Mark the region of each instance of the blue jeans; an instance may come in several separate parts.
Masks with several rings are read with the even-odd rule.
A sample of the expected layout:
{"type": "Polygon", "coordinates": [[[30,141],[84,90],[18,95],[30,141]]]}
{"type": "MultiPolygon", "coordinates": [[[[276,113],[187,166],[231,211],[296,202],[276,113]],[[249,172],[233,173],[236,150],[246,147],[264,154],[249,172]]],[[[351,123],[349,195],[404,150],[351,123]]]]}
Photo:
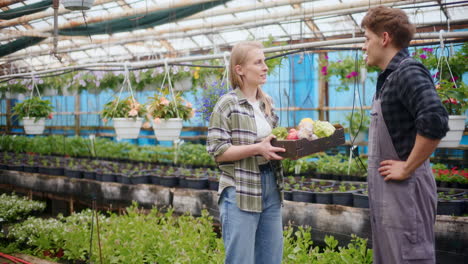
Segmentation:
{"type": "Polygon", "coordinates": [[[236,204],[236,192],[235,187],[229,187],[223,190],[219,202],[222,233],[226,255],[225,264],[270,264],[281,263],[283,252],[283,238],[282,225],[281,204],[279,192],[276,183],[275,177],[270,166],[260,166],[262,189],[262,201],[263,211],[259,213],[243,211],[238,208],[236,204]]]}

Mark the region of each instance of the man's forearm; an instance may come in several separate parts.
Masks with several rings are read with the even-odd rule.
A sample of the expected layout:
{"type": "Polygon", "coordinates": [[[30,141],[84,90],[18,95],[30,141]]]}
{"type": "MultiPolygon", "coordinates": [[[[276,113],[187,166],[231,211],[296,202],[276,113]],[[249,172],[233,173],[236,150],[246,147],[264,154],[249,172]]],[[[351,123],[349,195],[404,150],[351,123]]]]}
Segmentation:
{"type": "Polygon", "coordinates": [[[405,170],[410,174],[414,172],[425,160],[429,158],[436,148],[440,141],[440,139],[431,139],[417,134],[415,144],[405,164],[405,170]]]}

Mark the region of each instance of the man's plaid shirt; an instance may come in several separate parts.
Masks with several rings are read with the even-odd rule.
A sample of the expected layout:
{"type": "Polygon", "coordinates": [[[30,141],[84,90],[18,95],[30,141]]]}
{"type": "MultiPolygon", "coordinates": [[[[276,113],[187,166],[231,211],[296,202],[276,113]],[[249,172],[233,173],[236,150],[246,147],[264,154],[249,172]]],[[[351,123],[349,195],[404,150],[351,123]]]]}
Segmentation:
{"type": "MultiPolygon", "coordinates": [[[[257,131],[254,112],[253,108],[248,102],[239,88],[238,88],[221,97],[215,106],[212,113],[208,130],[207,145],[207,149],[210,154],[215,157],[222,154],[232,145],[247,145],[256,143],[257,131]]],[[[261,180],[259,166],[259,157],[249,157],[241,160],[228,163],[220,163],[219,167],[222,172],[220,179],[219,193],[221,194],[224,188],[232,186],[236,187],[236,199],[238,207],[242,210],[253,212],[262,212],[262,195],[261,180]]],[[[283,185],[283,179],[281,161],[270,161],[273,167],[280,193],[283,185]]],[[[277,127],[278,119],[277,115],[273,114],[265,118],[272,128],[277,127]]],[[[265,106],[261,103],[259,108],[265,111],[265,106]]]]}
{"type": "Polygon", "coordinates": [[[414,146],[417,134],[434,139],[440,139],[445,136],[448,129],[448,114],[443,105],[435,89],[432,78],[428,70],[419,62],[409,57],[408,49],[401,50],[395,55],[386,68],[378,77],[376,98],[381,98],[382,113],[388,130],[396,150],[401,160],[406,160],[414,146]],[[396,73],[389,78],[390,74],[394,72],[396,73]]]}

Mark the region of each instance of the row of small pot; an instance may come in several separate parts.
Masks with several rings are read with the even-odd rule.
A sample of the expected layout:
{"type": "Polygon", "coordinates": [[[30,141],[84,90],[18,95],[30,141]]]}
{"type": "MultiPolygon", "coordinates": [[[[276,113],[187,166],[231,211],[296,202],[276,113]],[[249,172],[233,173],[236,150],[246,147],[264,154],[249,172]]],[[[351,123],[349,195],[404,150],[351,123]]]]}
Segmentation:
{"type": "MultiPolygon", "coordinates": [[[[22,165],[10,165],[0,164],[0,169],[20,171],[31,173],[37,173],[58,176],[65,176],[74,179],[81,179],[94,180],[102,182],[113,182],[125,184],[155,184],[167,187],[177,187],[199,189],[218,190],[218,177],[216,171],[206,170],[203,175],[194,172],[184,173],[189,175],[181,175],[181,168],[170,167],[170,168],[163,170],[169,173],[163,174],[155,170],[142,170],[133,172],[129,174],[122,173],[95,171],[70,169],[68,168],[46,167],[38,167],[22,165]]],[[[188,171],[190,169],[183,169],[188,171]]]]}

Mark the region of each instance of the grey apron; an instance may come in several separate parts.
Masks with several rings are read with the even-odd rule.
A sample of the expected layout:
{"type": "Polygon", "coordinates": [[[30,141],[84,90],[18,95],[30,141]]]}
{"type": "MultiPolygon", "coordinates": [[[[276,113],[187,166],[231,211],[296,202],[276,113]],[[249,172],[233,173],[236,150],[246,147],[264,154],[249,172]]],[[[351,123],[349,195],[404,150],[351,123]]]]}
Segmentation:
{"type": "MultiPolygon", "coordinates": [[[[437,197],[435,180],[430,167],[428,159],[405,181],[392,181],[384,182],[384,178],[378,171],[381,161],[388,160],[400,160],[394,146],[383,117],[381,109],[381,100],[374,98],[371,113],[371,123],[369,136],[368,182],[372,236],[374,264],[427,263],[435,263],[434,232],[433,228],[435,221],[437,197]]],[[[397,68],[387,79],[381,89],[385,89],[388,80],[396,76],[397,68]]]]}

